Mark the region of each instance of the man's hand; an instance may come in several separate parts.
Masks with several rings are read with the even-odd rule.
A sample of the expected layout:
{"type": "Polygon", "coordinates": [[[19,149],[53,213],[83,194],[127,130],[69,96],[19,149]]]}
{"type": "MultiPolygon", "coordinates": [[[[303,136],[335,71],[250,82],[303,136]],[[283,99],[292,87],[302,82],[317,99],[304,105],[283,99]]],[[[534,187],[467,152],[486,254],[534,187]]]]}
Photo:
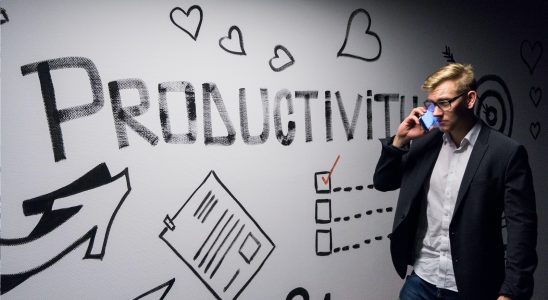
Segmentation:
{"type": "Polygon", "coordinates": [[[418,107],[413,109],[409,115],[402,122],[399,126],[393,141],[392,145],[399,148],[403,147],[405,144],[409,143],[409,141],[424,135],[425,133],[421,126],[419,121],[419,117],[427,111],[424,107],[418,107]]]}
{"type": "Polygon", "coordinates": [[[497,300],[511,300],[511,298],[506,296],[502,296],[502,295],[498,297],[497,300]]]}

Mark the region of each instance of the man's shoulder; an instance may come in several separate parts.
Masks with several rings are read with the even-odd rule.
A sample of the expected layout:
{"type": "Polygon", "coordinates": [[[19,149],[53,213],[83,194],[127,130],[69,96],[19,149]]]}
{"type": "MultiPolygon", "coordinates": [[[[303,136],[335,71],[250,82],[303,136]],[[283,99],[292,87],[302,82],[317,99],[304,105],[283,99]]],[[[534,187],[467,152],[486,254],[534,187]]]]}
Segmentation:
{"type": "Polygon", "coordinates": [[[488,137],[487,142],[492,146],[510,147],[511,148],[520,147],[521,143],[510,137],[492,128],[485,124],[484,124],[482,128],[482,131],[486,131],[486,133],[485,133],[488,137]]]}

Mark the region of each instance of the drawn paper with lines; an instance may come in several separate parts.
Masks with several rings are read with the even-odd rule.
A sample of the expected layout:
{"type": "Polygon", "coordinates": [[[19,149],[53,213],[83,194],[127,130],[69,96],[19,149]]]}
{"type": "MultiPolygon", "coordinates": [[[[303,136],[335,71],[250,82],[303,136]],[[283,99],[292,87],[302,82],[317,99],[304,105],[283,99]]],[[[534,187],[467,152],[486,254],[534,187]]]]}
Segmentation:
{"type": "Polygon", "coordinates": [[[239,202],[228,190],[212,170],[201,184],[173,217],[167,216],[164,221],[166,228],[161,232],[160,237],[192,270],[218,299],[236,299],[261,268],[275,247],[273,243],[239,202]]]}

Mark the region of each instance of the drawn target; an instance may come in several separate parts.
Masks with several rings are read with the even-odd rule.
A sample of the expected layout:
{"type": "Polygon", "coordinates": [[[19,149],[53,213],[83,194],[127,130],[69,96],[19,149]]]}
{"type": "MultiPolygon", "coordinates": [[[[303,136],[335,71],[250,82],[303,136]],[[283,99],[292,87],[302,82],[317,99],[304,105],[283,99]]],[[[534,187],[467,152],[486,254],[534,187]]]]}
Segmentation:
{"type": "Polygon", "coordinates": [[[512,133],[514,114],[512,101],[510,93],[504,81],[499,77],[495,75],[488,75],[481,77],[478,81],[478,98],[475,109],[475,113],[479,117],[488,125],[492,128],[510,137],[512,133]]]}

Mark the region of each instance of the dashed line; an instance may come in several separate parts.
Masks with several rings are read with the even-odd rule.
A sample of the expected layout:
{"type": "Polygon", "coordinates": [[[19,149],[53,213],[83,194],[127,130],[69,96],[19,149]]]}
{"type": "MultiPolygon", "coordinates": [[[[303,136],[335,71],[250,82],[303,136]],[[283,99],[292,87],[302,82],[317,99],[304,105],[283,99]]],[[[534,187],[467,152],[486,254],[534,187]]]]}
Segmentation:
{"type": "MultiPolygon", "coordinates": [[[[365,216],[362,215],[364,214],[358,213],[352,216],[336,217],[332,220],[335,222],[339,222],[343,221],[346,222],[355,219],[360,219],[365,216]]],[[[382,208],[378,208],[374,211],[377,213],[383,213],[383,211],[390,212],[394,211],[392,207],[388,207],[384,209],[382,208]]],[[[371,215],[373,214],[373,210],[368,210],[364,213],[367,215],[371,215]]]]}
{"type": "MultiPolygon", "coordinates": [[[[361,243],[354,243],[356,244],[341,246],[342,247],[337,247],[333,249],[333,253],[346,252],[352,249],[360,249],[361,247],[361,243]]],[[[369,245],[371,244],[372,240],[370,239],[365,239],[363,242],[364,244],[369,245]]],[[[383,236],[375,236],[374,239],[376,241],[381,241],[383,240],[383,236]]],[[[389,238],[390,236],[391,235],[386,236],[389,238]]]]}
{"type": "MultiPolygon", "coordinates": [[[[340,191],[348,192],[352,191],[354,189],[360,191],[364,190],[364,186],[362,185],[357,185],[359,186],[351,187],[353,186],[343,187],[337,187],[333,188],[333,192],[342,192],[340,191]]],[[[366,186],[368,190],[369,189],[374,189],[374,185],[371,184],[366,186]]]]}

